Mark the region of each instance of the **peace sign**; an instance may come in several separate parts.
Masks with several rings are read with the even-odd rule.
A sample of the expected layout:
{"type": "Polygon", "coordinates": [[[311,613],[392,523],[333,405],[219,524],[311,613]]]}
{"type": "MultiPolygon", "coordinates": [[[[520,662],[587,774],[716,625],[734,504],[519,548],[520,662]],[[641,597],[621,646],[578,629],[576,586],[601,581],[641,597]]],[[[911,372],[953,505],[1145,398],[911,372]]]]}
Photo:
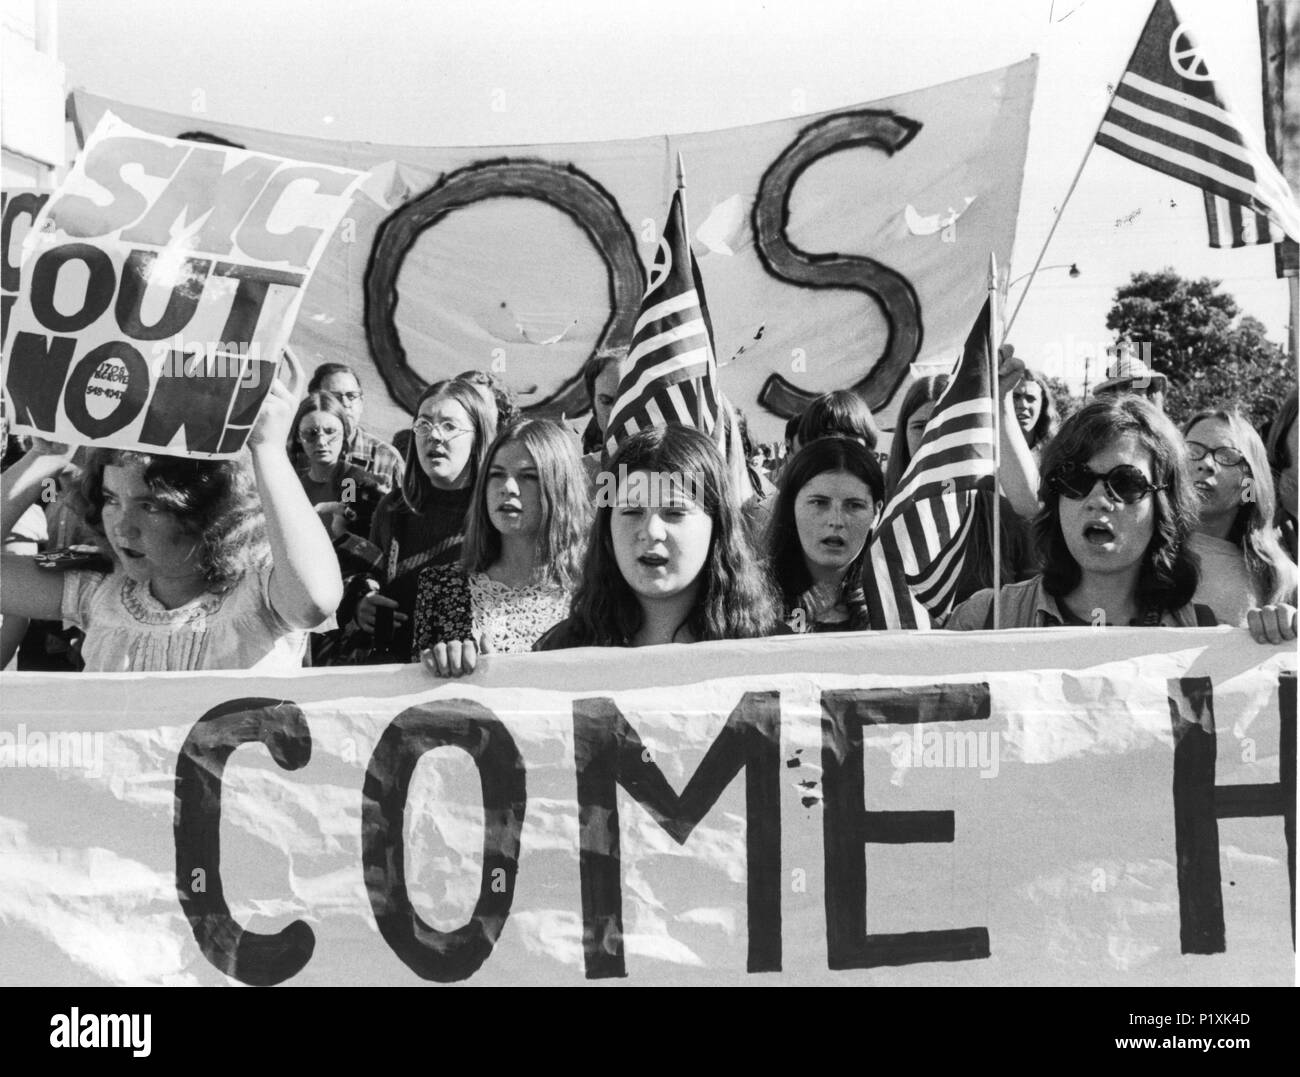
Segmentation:
{"type": "Polygon", "coordinates": [[[1210,81],[1211,77],[1206,62],[1198,48],[1193,44],[1189,35],[1180,24],[1171,35],[1169,46],[1169,59],[1174,70],[1184,78],[1194,81],[1210,81]]]}

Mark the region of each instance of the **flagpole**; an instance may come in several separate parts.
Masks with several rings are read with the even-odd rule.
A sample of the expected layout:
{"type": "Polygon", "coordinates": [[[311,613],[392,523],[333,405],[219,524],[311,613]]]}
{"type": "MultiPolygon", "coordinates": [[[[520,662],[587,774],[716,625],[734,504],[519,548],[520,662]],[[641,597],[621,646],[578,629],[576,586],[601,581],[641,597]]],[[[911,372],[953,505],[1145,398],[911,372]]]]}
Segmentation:
{"type": "MultiPolygon", "coordinates": [[[[1009,334],[1021,307],[1045,256],[1065,208],[1075,189],[1113,103],[1124,75],[1132,65],[1143,36],[1140,32],[1138,40],[1118,79],[1114,82],[1111,96],[1102,112],[1096,128],[1088,143],[1084,156],[1054,217],[1047,236],[1030,272],[1022,293],[1010,317],[1005,324],[1002,331],[1004,339],[1009,334]]],[[[1143,25],[1144,30],[1155,9],[1154,3],[1143,25]]]]}
{"type": "Polygon", "coordinates": [[[990,383],[992,396],[994,480],[992,484],[992,512],[993,594],[992,607],[994,628],[1000,627],[1001,547],[999,477],[1001,458],[1001,396],[998,376],[1001,335],[999,331],[999,318],[996,255],[991,251],[989,262],[988,285],[990,319],[989,324],[989,351],[990,383]]]}

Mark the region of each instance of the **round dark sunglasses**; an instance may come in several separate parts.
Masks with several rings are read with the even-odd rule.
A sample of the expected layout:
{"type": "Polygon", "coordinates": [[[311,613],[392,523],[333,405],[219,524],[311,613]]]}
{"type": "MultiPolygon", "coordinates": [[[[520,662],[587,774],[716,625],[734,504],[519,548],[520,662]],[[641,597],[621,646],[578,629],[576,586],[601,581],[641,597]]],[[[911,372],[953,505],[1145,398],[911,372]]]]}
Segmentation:
{"type": "Polygon", "coordinates": [[[1194,441],[1187,441],[1186,446],[1188,455],[1191,461],[1199,461],[1209,454],[1220,466],[1231,467],[1243,466],[1245,462],[1245,457],[1243,453],[1229,446],[1219,446],[1212,449],[1204,444],[1194,441]]]}
{"type": "Polygon", "coordinates": [[[1166,488],[1166,484],[1152,484],[1140,469],[1130,464],[1119,464],[1105,473],[1098,473],[1083,465],[1067,464],[1057,469],[1048,479],[1049,487],[1061,495],[1076,500],[1086,498],[1100,479],[1109,497],[1127,504],[1135,504],[1148,494],[1166,488]]]}

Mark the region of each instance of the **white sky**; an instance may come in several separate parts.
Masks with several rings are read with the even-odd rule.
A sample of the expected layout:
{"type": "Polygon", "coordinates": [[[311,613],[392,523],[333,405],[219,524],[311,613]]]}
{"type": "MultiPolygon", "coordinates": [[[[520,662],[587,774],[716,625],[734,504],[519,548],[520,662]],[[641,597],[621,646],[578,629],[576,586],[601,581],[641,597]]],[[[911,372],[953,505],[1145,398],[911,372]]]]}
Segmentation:
{"type": "MultiPolygon", "coordinates": [[[[431,145],[479,145],[607,139],[727,127],[850,105],[1009,64],[1037,51],[1041,61],[1012,277],[1028,272],[1104,111],[1108,84],[1118,81],[1151,7],[1145,0],[620,0],[440,0],[435,4],[411,0],[60,0],[59,49],[71,85],[144,106],[227,122],[322,137],[431,145]]],[[[1098,148],[1093,152],[1043,264],[1076,262],[1082,277],[1051,270],[1037,279],[1010,337],[1031,364],[1079,383],[1085,354],[1102,355],[1111,338],[1103,323],[1115,289],[1135,270],[1172,266],[1185,275],[1215,277],[1283,343],[1289,303],[1286,285],[1274,276],[1272,247],[1217,252],[1208,248],[1200,192],[1098,148]]],[[[1215,81],[1248,123],[1260,130],[1260,64],[1254,0],[1175,0],[1207,55],[1215,81]]]]}

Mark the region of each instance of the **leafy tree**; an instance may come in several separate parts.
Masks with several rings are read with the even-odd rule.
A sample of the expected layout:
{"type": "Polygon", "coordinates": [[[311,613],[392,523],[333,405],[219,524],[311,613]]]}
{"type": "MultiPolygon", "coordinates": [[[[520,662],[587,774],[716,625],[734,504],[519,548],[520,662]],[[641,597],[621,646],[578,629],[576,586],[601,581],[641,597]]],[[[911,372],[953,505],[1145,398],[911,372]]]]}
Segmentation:
{"type": "Polygon", "coordinates": [[[1074,412],[1082,403],[1082,399],[1072,393],[1066,382],[1062,379],[1051,376],[1045,376],[1044,380],[1055,404],[1057,415],[1062,421],[1074,412]]]}
{"type": "Polygon", "coordinates": [[[1242,314],[1233,296],[1217,291],[1221,282],[1205,278],[1189,281],[1169,268],[1154,273],[1136,272],[1129,283],[1119,288],[1105,325],[1121,340],[1135,344],[1146,363],[1170,380],[1165,409],[1176,423],[1204,408],[1237,407],[1256,427],[1268,420],[1296,381],[1296,373],[1282,348],[1266,338],[1264,326],[1256,318],[1242,314]]]}

